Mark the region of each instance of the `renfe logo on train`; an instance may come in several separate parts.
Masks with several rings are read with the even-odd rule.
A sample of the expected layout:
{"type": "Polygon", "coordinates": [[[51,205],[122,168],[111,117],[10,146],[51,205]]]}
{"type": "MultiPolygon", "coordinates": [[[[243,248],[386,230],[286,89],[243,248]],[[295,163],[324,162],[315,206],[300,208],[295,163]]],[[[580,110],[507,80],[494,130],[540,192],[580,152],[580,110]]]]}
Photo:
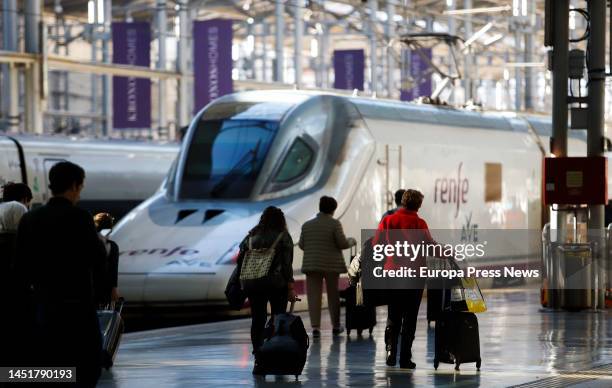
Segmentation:
{"type": "Polygon", "coordinates": [[[455,213],[454,217],[457,218],[461,204],[467,203],[467,195],[469,191],[469,181],[467,177],[462,178],[461,176],[462,162],[460,162],[457,169],[457,173],[456,177],[445,177],[436,179],[434,185],[434,203],[451,204],[455,204],[455,213]]]}
{"type": "Polygon", "coordinates": [[[128,251],[123,251],[118,254],[121,256],[129,256],[152,255],[157,255],[161,257],[169,257],[175,255],[185,256],[194,255],[199,253],[199,251],[195,249],[191,249],[181,246],[179,246],[172,249],[163,248],[143,249],[139,249],[128,251]]]}

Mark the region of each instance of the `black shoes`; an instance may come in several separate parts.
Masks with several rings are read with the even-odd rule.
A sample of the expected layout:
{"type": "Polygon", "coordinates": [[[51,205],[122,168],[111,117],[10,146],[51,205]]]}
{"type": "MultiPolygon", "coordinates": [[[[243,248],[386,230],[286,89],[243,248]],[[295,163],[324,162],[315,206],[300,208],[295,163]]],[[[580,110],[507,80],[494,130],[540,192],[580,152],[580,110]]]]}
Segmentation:
{"type": "Polygon", "coordinates": [[[416,364],[410,360],[409,360],[405,362],[400,360],[400,368],[409,369],[414,369],[416,368],[416,364]]]}
{"type": "Polygon", "coordinates": [[[397,350],[397,345],[398,335],[392,327],[387,326],[385,330],[386,357],[386,365],[391,366],[396,366],[397,350]]]}
{"type": "Polygon", "coordinates": [[[264,374],[261,368],[258,364],[257,361],[255,361],[253,371],[252,369],[252,374],[255,376],[260,376],[264,375],[264,374]]]}
{"type": "Polygon", "coordinates": [[[391,366],[395,366],[396,364],[397,348],[390,345],[387,345],[386,360],[386,365],[391,366]]]}

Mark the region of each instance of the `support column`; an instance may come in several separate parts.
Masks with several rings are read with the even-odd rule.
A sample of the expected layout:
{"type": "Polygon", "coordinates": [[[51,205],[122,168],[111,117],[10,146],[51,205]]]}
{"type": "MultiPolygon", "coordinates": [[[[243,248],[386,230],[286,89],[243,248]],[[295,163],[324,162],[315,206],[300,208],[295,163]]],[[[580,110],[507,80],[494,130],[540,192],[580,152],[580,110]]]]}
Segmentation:
{"type": "MultiPolygon", "coordinates": [[[[522,74],[523,68],[516,65],[515,70],[515,111],[520,112],[522,109],[522,91],[523,87],[522,82],[522,74]]],[[[515,53],[514,57],[515,63],[524,62],[524,53],[521,46],[522,38],[520,30],[519,26],[515,32],[515,53]]]]}
{"type": "Polygon", "coordinates": [[[295,25],[294,38],[294,62],[295,80],[295,84],[298,89],[302,88],[302,68],[303,36],[304,25],[303,16],[303,9],[304,5],[303,0],[294,0],[294,21],[295,25]]]}
{"type": "MultiPolygon", "coordinates": [[[[178,83],[177,113],[176,114],[177,127],[180,128],[190,124],[191,100],[189,96],[188,79],[188,61],[189,51],[188,36],[191,23],[189,16],[187,0],[177,0],[178,7],[179,25],[179,36],[177,40],[177,70],[182,76],[178,83]]],[[[172,140],[176,139],[176,134],[175,130],[171,130],[168,137],[172,140]]]]}
{"type": "Polygon", "coordinates": [[[320,49],[319,55],[321,76],[321,83],[323,88],[331,88],[329,77],[329,48],[330,44],[329,31],[329,26],[325,20],[322,24],[322,31],[320,43],[319,47],[320,49]]]}
{"type": "MultiPolygon", "coordinates": [[[[157,19],[158,41],[158,59],[157,68],[160,70],[166,70],[166,48],[167,26],[166,0],[157,0],[157,19]]],[[[158,127],[157,136],[166,134],[167,130],[166,99],[166,81],[160,78],[158,81],[158,127]]]]}
{"type": "Polygon", "coordinates": [[[398,89],[396,84],[394,75],[395,71],[395,60],[393,56],[393,50],[390,44],[389,44],[394,37],[394,23],[393,19],[395,12],[394,4],[388,0],[386,9],[387,17],[387,22],[385,26],[385,33],[387,41],[386,53],[387,55],[386,61],[387,63],[387,75],[386,79],[387,83],[387,97],[393,98],[396,90],[398,89]]]}
{"type": "MultiPolygon", "coordinates": [[[[525,67],[525,81],[524,106],[526,110],[534,110],[534,67],[525,67]]],[[[524,37],[525,51],[525,62],[529,63],[533,62],[533,50],[534,46],[532,33],[527,33],[524,37]]]]}
{"type": "MultiPolygon", "coordinates": [[[[2,92],[2,97],[3,106],[1,107],[3,114],[7,120],[7,131],[19,131],[19,93],[18,72],[16,67],[11,64],[4,64],[2,68],[4,82],[2,92]]],[[[3,29],[2,33],[3,37],[3,49],[7,51],[18,51],[18,30],[17,25],[18,17],[16,0],[5,0],[2,2],[3,10],[3,29]]]]}
{"type": "MultiPolygon", "coordinates": [[[[42,94],[41,82],[40,63],[36,62],[27,69],[25,79],[26,123],[25,128],[26,132],[31,132],[39,134],[43,134],[43,118],[44,100],[42,94]]],[[[40,40],[41,30],[41,4],[43,3],[38,0],[25,0],[25,50],[27,53],[40,54],[41,44],[40,40]]]]}
{"type": "MultiPolygon", "coordinates": [[[[112,108],[112,93],[110,85],[111,78],[105,74],[102,78],[102,120],[103,118],[102,127],[102,132],[103,136],[108,136],[112,130],[111,112],[112,108]]],[[[112,11],[112,0],[104,0],[104,17],[103,26],[102,49],[102,61],[105,63],[110,63],[111,61],[109,52],[109,48],[111,37],[112,11]]]]}
{"type": "MultiPolygon", "coordinates": [[[[604,156],[603,144],[604,138],[605,92],[606,39],[606,0],[589,0],[588,7],[590,18],[590,27],[588,59],[589,66],[588,71],[588,106],[589,112],[587,122],[587,157],[599,157],[604,156]]],[[[594,258],[593,275],[591,283],[594,290],[596,289],[593,307],[598,308],[605,308],[605,275],[607,266],[605,261],[604,246],[605,226],[604,205],[589,205],[589,215],[588,228],[593,240],[597,242],[599,247],[597,254],[594,258]]]]}
{"type": "MultiPolygon", "coordinates": [[[[464,89],[465,95],[464,102],[466,102],[473,99],[472,71],[472,57],[471,46],[465,55],[464,60],[464,89]]],[[[472,15],[468,13],[465,17],[465,36],[468,40],[473,34],[472,15]]],[[[472,9],[473,5],[472,0],[464,0],[464,9],[472,9]]]]}
{"type": "Polygon", "coordinates": [[[268,62],[267,43],[267,25],[263,19],[260,24],[261,42],[262,51],[261,56],[261,64],[262,68],[261,73],[261,81],[268,82],[267,67],[268,62]]]}
{"type": "Polygon", "coordinates": [[[370,49],[370,54],[369,52],[370,60],[370,92],[373,94],[377,94],[378,88],[378,74],[377,69],[378,65],[377,60],[377,51],[376,30],[376,26],[378,7],[378,0],[368,0],[368,4],[370,11],[369,29],[370,49]]]}
{"type": "MultiPolygon", "coordinates": [[[[569,0],[556,0],[552,8],[554,24],[552,62],[552,81],[553,85],[552,100],[552,126],[553,136],[551,140],[551,153],[557,157],[567,157],[568,103],[567,104],[568,89],[568,48],[569,28],[568,24],[569,14],[569,0]]],[[[554,308],[561,308],[563,289],[558,289],[559,283],[553,280],[550,296],[549,305],[554,308]]],[[[553,234],[553,240],[562,241],[562,236],[566,236],[566,227],[565,212],[558,211],[556,217],[556,238],[553,234]]]]}
{"type": "MultiPolygon", "coordinates": [[[[98,34],[98,2],[103,0],[95,0],[94,3],[93,22],[91,25],[91,61],[95,64],[98,60],[97,56],[98,34]]],[[[90,109],[92,116],[96,116],[98,111],[98,77],[95,73],[90,75],[91,89],[91,102],[90,109]]],[[[94,119],[92,123],[93,134],[98,135],[98,121],[94,119]]]]}
{"type": "MultiPolygon", "coordinates": [[[[448,19],[448,27],[449,35],[456,36],[456,26],[455,17],[449,14],[448,19]]],[[[453,68],[454,64],[453,57],[449,51],[448,57],[449,69],[449,74],[453,74],[453,72],[457,70],[453,68]]],[[[455,94],[453,85],[451,85],[450,89],[449,87],[450,92],[448,96],[448,100],[451,105],[455,103],[455,94]]],[[[448,10],[456,10],[456,0],[452,0],[451,4],[448,8],[448,10]]]]}
{"type": "MultiPolygon", "coordinates": [[[[524,44],[525,46],[524,50],[525,62],[529,63],[533,62],[534,41],[533,36],[535,32],[535,27],[536,9],[535,2],[530,2],[528,5],[528,19],[529,17],[527,32],[524,36],[524,44]]],[[[524,102],[526,110],[534,110],[534,76],[535,70],[531,67],[525,67],[525,85],[524,102]]]]}
{"type": "Polygon", "coordinates": [[[553,71],[552,121],[553,137],[551,145],[551,153],[558,157],[567,157],[567,136],[568,106],[567,102],[568,90],[568,46],[569,30],[568,26],[569,12],[569,0],[556,0],[554,4],[553,17],[555,21],[554,32],[552,67],[553,71]]]}
{"type": "Polygon", "coordinates": [[[275,52],[276,56],[275,61],[275,82],[284,82],[284,11],[284,4],[283,0],[276,0],[275,7],[275,52]]]}

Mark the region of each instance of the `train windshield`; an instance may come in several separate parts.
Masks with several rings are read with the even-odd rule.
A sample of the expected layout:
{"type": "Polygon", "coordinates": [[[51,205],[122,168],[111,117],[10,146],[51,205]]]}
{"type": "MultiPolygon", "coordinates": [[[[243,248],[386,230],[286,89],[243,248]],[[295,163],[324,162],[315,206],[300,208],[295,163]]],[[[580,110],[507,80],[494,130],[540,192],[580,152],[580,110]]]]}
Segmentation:
{"type": "Polygon", "coordinates": [[[227,119],[225,120],[201,120],[197,129],[192,138],[183,175],[181,197],[190,199],[211,198],[248,198],[251,192],[279,125],[278,121],[255,119],[227,119]]]}

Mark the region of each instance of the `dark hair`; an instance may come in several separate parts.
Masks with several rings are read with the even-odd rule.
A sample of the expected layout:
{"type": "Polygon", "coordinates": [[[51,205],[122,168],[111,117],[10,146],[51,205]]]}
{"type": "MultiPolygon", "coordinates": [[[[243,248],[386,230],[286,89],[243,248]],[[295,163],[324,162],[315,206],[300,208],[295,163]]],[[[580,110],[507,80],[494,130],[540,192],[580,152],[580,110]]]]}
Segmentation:
{"type": "Polygon", "coordinates": [[[332,214],[337,208],[337,202],[334,198],[326,196],[322,196],[320,199],[319,206],[319,211],[328,214],[332,214]]]}
{"type": "Polygon", "coordinates": [[[3,188],[3,195],[2,202],[16,201],[20,202],[24,200],[27,202],[31,201],[33,197],[31,190],[26,184],[22,183],[16,183],[8,182],[3,188]]]}
{"type": "Polygon", "coordinates": [[[260,218],[259,223],[248,233],[252,234],[256,234],[265,232],[269,231],[280,232],[286,230],[286,222],[284,214],[281,209],[274,206],[270,206],[265,208],[260,218]]]}
{"type": "Polygon", "coordinates": [[[112,228],[114,224],[114,219],[111,214],[107,213],[99,213],[94,216],[94,223],[97,231],[100,232],[101,230],[108,229],[112,229],[112,228]]]}
{"type": "Polygon", "coordinates": [[[409,189],[403,194],[402,198],[401,205],[408,210],[418,211],[421,206],[424,196],[420,191],[411,189],[409,189]]]}
{"type": "Polygon", "coordinates": [[[395,199],[395,203],[397,207],[401,206],[402,202],[402,200],[403,194],[407,191],[403,189],[400,189],[396,191],[394,195],[395,199]]]}
{"type": "Polygon", "coordinates": [[[59,195],[64,193],[74,185],[82,185],[85,178],[85,171],[79,165],[66,161],[61,161],[52,166],[49,172],[49,180],[50,182],[49,187],[51,190],[53,195],[59,195]]]}

